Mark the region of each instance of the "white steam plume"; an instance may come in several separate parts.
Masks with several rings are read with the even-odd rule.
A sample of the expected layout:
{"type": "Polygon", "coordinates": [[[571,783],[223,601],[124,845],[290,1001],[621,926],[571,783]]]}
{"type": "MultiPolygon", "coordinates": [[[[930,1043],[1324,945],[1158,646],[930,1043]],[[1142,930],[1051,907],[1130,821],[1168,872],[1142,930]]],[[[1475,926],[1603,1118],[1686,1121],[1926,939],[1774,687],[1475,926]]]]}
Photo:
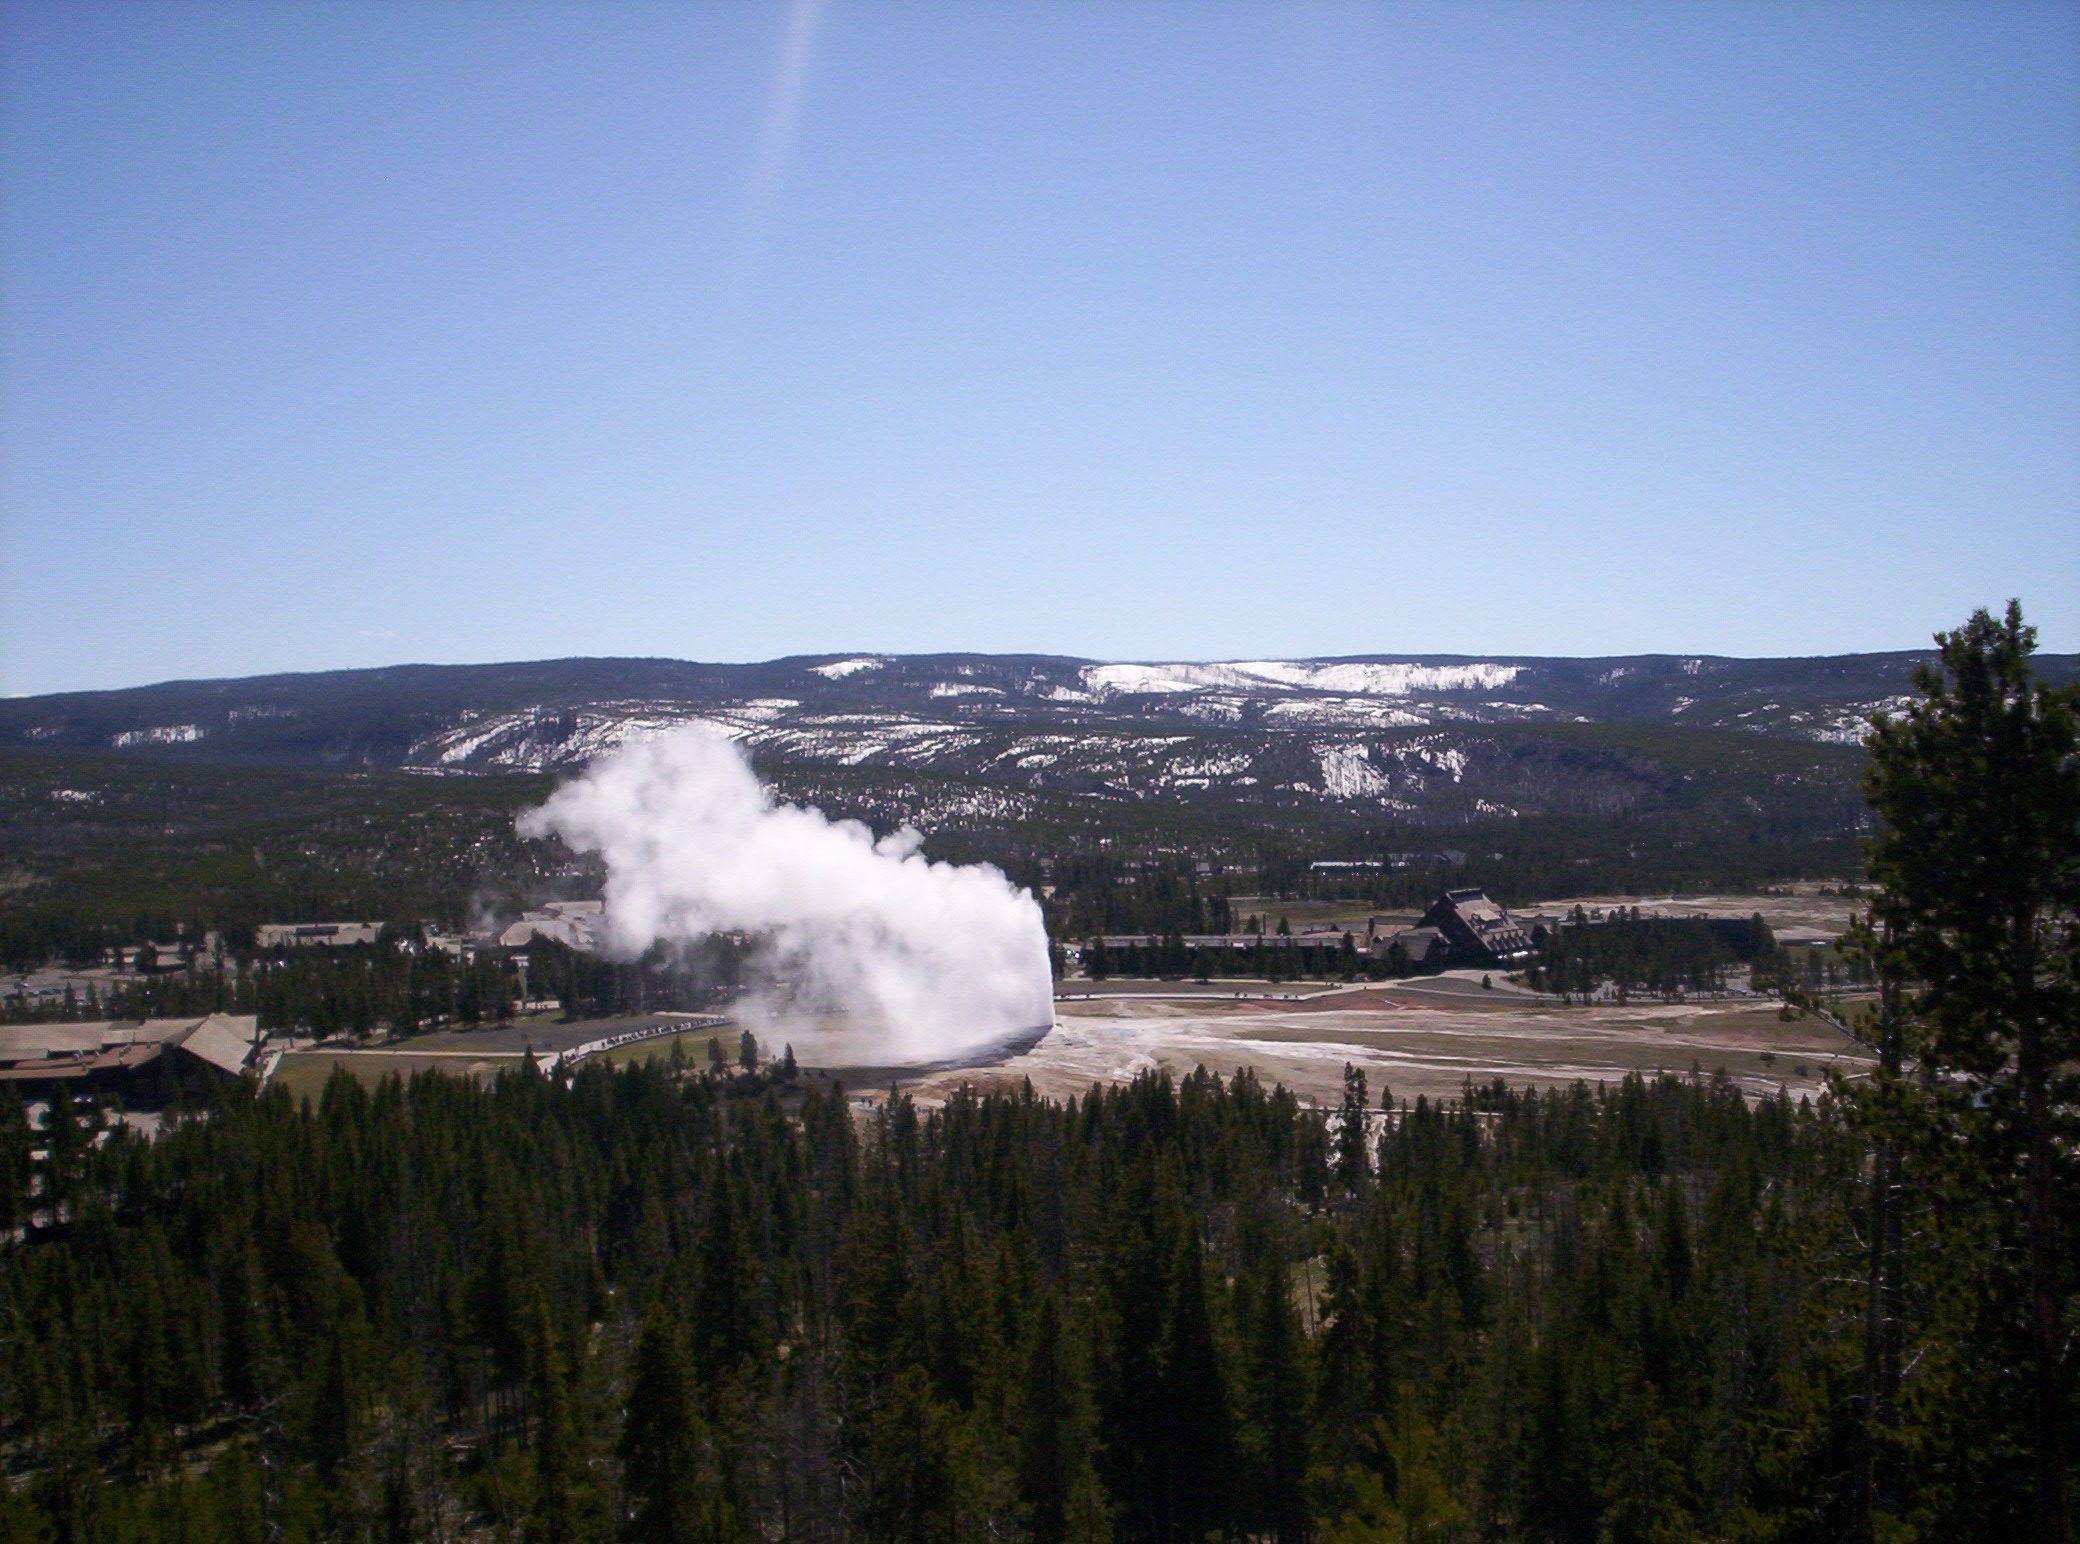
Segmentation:
{"type": "Polygon", "coordinates": [[[715,931],[739,930],[768,939],[775,973],[810,1003],[838,1007],[873,1038],[850,1052],[869,1065],[939,1059],[1052,1023],[1052,990],[1044,926],[1037,902],[993,867],[930,862],[918,852],[922,836],[907,828],[878,842],[862,823],[830,820],[818,810],[776,803],[736,746],[701,730],[685,730],[634,744],[599,762],[519,820],[522,836],[558,835],[575,850],[599,853],[606,862],[606,946],[620,957],[636,956],[657,940],[693,940],[715,931]]]}

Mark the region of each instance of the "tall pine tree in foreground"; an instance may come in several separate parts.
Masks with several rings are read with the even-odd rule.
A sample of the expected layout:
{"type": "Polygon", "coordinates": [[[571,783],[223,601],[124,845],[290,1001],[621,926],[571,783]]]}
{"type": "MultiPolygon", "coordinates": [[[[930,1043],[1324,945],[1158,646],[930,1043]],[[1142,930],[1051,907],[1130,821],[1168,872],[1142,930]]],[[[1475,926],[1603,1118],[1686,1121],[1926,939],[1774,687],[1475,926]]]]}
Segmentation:
{"type": "MultiPolygon", "coordinates": [[[[1929,1390],[1922,1437],[1907,1439],[1925,1465],[1931,1445],[1950,1448],[1952,1524],[1986,1527],[2004,1452],[2027,1452],[2028,1526],[2042,1544],[2062,1542],[2069,1532],[2067,1445],[2072,1416],[2073,1307],[2080,1276],[2080,975],[2076,975],[2076,917],[2080,917],[2080,687],[2053,689],[2031,678],[2035,635],[2012,602],[2001,620],[1979,611],[1958,631],[1938,636],[1940,664],[1917,672],[1919,699],[1897,718],[1880,717],[1868,742],[1873,764],[1866,791],[1881,828],[1869,848],[1875,899],[1866,943],[1899,1001],[1909,1067],[1884,1075],[1860,1108],[1879,1148],[1881,1204],[1895,1145],[1926,1187],[1940,1238],[1924,1251],[1931,1280],[1920,1294],[1945,1321],[1927,1326],[1931,1367],[1954,1375],[1929,1390]]],[[[1900,1357],[1885,1346],[1898,1333],[1896,1266],[1885,1258],[1898,1218],[1882,1204],[1874,1207],[1871,1335],[1877,1338],[1866,1419],[1890,1424],[1900,1357]]]]}

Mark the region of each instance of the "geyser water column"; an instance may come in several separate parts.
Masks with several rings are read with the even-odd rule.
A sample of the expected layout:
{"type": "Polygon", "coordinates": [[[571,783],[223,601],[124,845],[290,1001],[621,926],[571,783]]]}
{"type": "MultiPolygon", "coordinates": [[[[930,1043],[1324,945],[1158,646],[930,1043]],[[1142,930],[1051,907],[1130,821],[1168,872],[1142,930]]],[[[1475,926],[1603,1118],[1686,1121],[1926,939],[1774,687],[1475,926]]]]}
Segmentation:
{"type": "MultiPolygon", "coordinates": [[[[842,1059],[899,1065],[943,1063],[1029,1036],[1052,1023],[1052,983],[1043,921],[1037,901],[993,866],[935,863],[921,855],[921,834],[908,828],[879,840],[862,824],[775,801],[737,746],[703,730],[684,730],[631,745],[592,766],[518,821],[523,837],[558,836],[576,851],[600,854],[606,865],[605,946],[619,958],[635,958],[659,939],[689,941],[733,929],[765,940],[773,978],[787,982],[792,1001],[841,1010],[846,1028],[842,1059]]],[[[829,1061],[810,1040],[830,1018],[803,1014],[784,1025],[800,1052],[812,1060],[829,1061]]],[[[772,994],[753,995],[750,1012],[782,1013],[772,994]]]]}

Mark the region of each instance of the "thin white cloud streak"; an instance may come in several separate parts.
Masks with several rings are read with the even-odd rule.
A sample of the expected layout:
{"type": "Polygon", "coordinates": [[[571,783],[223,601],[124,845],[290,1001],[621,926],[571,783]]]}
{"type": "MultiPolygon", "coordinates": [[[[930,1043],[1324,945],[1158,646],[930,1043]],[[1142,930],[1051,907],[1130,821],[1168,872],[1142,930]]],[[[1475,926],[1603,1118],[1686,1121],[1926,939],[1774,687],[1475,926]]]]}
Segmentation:
{"type": "Polygon", "coordinates": [[[766,104],[746,186],[745,198],[722,289],[720,311],[726,349],[733,346],[747,316],[768,245],[781,195],[788,176],[804,112],[817,38],[827,0],[789,0],[779,55],[766,95],[766,104]]]}
{"type": "Polygon", "coordinates": [[[1052,1023],[1052,986],[1044,926],[1037,902],[993,867],[930,862],[918,851],[922,838],[909,828],[877,841],[865,825],[775,801],[736,746],[702,730],[686,730],[637,743],[596,764],[519,820],[524,837],[560,836],[573,850],[600,854],[607,866],[605,918],[609,950],[623,959],[637,956],[657,940],[694,941],[715,932],[740,931],[762,940],[775,986],[753,1010],[786,1019],[792,1037],[844,1033],[844,1059],[867,1064],[935,1061],[1052,1023]],[[850,1027],[794,1012],[788,1005],[845,1009],[850,1027]]]}

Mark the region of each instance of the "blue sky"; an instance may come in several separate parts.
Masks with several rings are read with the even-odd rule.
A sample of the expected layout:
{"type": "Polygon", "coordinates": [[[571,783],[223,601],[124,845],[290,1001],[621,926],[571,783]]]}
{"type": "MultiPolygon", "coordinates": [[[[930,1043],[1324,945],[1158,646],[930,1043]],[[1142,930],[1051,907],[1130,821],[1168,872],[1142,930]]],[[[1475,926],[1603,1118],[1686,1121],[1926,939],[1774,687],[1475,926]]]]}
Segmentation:
{"type": "Polygon", "coordinates": [[[285,670],[607,653],[746,660],[809,651],[975,649],[1154,659],[1369,653],[1815,653],[1905,647],[2017,594],[2052,650],[2080,650],[2080,7],[2018,4],[866,4],[15,4],[0,31],[0,691],[35,692],[285,670]]]}

